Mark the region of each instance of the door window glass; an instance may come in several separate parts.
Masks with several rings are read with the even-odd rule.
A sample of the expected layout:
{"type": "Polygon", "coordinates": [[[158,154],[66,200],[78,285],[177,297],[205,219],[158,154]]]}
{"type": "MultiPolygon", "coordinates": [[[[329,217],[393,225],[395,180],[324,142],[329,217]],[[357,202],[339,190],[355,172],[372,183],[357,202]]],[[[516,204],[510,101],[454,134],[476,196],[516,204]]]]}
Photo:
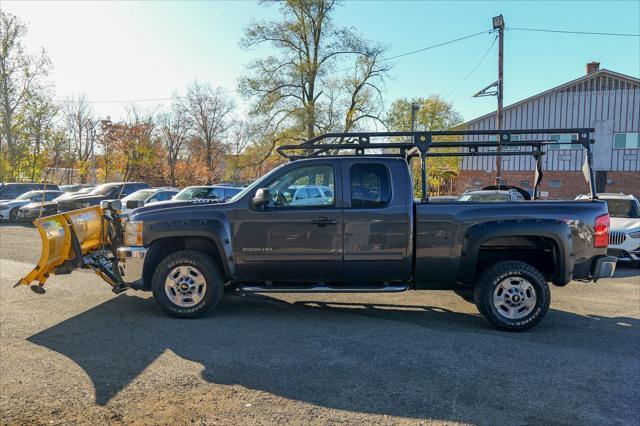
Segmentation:
{"type": "Polygon", "coordinates": [[[45,201],[51,201],[56,198],[60,195],[62,194],[60,193],[49,193],[49,192],[45,194],[45,201]]]}
{"type": "Polygon", "coordinates": [[[207,198],[210,199],[216,199],[221,201],[225,198],[224,189],[220,188],[213,188],[210,192],[207,198]]]}
{"type": "Polygon", "coordinates": [[[351,191],[351,206],[358,208],[377,208],[386,206],[389,202],[391,198],[391,191],[389,175],[387,167],[381,164],[356,164],[351,167],[350,177],[351,191]]]}
{"type": "Polygon", "coordinates": [[[334,190],[335,183],[333,167],[329,165],[314,165],[294,169],[274,181],[269,186],[271,197],[269,207],[279,208],[288,207],[322,207],[335,205],[334,190]],[[323,197],[323,192],[332,195],[323,197]]]}

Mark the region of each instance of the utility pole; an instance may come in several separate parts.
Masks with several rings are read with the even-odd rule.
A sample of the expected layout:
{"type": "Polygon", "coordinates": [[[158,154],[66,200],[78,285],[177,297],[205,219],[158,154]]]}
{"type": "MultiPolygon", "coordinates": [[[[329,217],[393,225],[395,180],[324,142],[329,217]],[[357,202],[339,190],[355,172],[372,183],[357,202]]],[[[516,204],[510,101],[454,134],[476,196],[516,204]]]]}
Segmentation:
{"type": "Polygon", "coordinates": [[[412,102],[411,107],[411,130],[412,132],[415,131],[415,124],[416,112],[420,109],[420,105],[414,102],[412,102]]]}
{"type": "MultiPolygon", "coordinates": [[[[498,80],[476,93],[473,97],[493,96],[497,96],[496,126],[496,130],[500,131],[503,127],[503,84],[504,80],[503,71],[503,60],[504,30],[505,24],[502,14],[492,18],[493,29],[498,31],[499,44],[498,65],[498,80]],[[493,87],[496,90],[490,91],[493,87]]],[[[502,151],[500,135],[498,133],[497,142],[495,166],[496,172],[495,181],[496,185],[501,185],[502,181],[501,158],[499,154],[502,151]]]]}
{"type": "MultiPolygon", "coordinates": [[[[496,130],[502,130],[503,126],[503,55],[504,33],[504,20],[502,15],[492,18],[493,28],[498,30],[499,44],[498,62],[497,101],[496,126],[496,130]]],[[[500,135],[498,135],[498,145],[496,149],[497,153],[495,166],[496,170],[496,185],[501,185],[502,181],[501,158],[499,154],[502,151],[500,135]]]]}

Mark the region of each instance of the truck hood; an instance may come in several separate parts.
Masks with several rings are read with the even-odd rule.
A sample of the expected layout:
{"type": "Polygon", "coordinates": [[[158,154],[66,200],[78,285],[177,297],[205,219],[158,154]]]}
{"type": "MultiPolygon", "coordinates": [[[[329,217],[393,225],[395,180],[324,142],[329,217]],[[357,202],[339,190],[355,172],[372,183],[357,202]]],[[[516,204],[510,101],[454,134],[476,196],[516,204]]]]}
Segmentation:
{"type": "Polygon", "coordinates": [[[610,232],[628,232],[640,229],[640,218],[630,218],[614,217],[610,217],[610,232]]]}

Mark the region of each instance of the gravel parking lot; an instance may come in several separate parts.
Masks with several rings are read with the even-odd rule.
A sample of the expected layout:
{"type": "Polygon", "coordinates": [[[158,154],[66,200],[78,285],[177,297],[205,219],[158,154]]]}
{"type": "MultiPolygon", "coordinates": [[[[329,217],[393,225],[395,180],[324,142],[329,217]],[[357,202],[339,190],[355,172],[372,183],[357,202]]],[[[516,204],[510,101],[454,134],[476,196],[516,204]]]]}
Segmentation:
{"type": "Polygon", "coordinates": [[[261,423],[409,423],[536,424],[632,424],[640,417],[640,270],[620,267],[616,278],[593,284],[573,283],[563,288],[552,287],[552,306],[546,319],[536,329],[520,334],[495,331],[478,315],[475,306],[448,292],[409,292],[391,295],[229,295],[218,309],[200,320],[177,320],[164,316],[147,293],[129,292],[116,297],[98,277],[85,271],[50,279],[42,296],[25,287],[13,289],[12,285],[31,268],[41,254],[38,234],[32,227],[7,225],[0,226],[0,418],[2,423],[193,423],[216,424],[261,423]]]}

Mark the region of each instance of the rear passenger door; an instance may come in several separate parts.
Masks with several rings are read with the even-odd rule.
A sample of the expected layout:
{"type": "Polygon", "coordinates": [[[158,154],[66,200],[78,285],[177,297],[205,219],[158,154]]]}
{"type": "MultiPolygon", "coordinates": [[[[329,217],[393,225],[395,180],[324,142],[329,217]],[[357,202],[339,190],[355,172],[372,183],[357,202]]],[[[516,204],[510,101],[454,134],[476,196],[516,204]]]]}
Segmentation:
{"type": "Polygon", "coordinates": [[[343,212],[344,228],[344,266],[345,278],[351,282],[361,282],[367,284],[404,281],[409,278],[408,248],[411,241],[412,226],[410,206],[407,200],[407,185],[399,184],[393,185],[395,177],[399,183],[405,180],[401,173],[401,163],[395,161],[383,162],[356,160],[343,160],[343,185],[345,204],[343,212]]]}

